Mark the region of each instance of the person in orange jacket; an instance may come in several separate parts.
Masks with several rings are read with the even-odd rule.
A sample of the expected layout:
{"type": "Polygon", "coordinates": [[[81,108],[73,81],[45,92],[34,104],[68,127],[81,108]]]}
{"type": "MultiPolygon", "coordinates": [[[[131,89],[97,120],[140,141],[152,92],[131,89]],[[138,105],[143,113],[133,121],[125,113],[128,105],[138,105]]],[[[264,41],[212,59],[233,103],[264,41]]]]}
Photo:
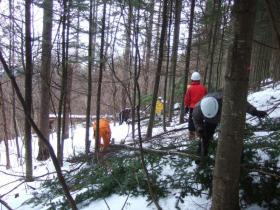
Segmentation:
{"type": "Polygon", "coordinates": [[[184,97],[184,101],[185,113],[186,115],[189,111],[188,125],[189,135],[189,139],[194,139],[195,137],[195,127],[193,122],[192,115],[193,109],[198,102],[207,94],[207,90],[206,87],[201,84],[200,83],[201,76],[200,75],[198,72],[193,72],[191,76],[191,83],[188,87],[184,97]]]}
{"type": "MultiPolygon", "coordinates": [[[[98,143],[99,143],[101,151],[102,150],[106,150],[110,144],[111,135],[110,122],[109,120],[105,118],[101,118],[99,121],[99,139],[98,143]],[[103,145],[101,142],[101,137],[103,141],[103,145]]],[[[95,139],[96,126],[97,122],[95,121],[93,124],[94,137],[95,139]]]]}

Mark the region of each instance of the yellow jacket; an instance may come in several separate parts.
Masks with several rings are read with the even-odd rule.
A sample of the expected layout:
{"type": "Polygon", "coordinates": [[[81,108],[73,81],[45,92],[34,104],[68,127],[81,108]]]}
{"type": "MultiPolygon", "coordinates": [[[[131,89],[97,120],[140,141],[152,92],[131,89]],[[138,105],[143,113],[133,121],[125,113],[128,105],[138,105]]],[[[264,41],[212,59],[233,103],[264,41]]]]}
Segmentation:
{"type": "Polygon", "coordinates": [[[156,104],[155,113],[159,115],[160,114],[162,113],[163,109],[163,103],[159,100],[157,100],[156,104]]]}

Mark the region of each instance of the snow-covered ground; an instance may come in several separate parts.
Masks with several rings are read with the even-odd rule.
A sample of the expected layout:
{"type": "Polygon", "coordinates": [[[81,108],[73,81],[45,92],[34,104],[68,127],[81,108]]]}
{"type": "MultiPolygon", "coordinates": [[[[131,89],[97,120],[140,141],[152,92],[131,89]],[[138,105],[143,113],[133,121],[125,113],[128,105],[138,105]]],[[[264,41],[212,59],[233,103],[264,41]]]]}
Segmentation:
{"type": "MultiPolygon", "coordinates": [[[[0,199],[5,202],[14,209],[24,210],[28,209],[43,210],[43,206],[34,207],[30,206],[22,205],[23,202],[32,197],[32,193],[36,192],[42,182],[47,179],[51,179],[56,176],[53,164],[50,159],[43,162],[36,161],[36,157],[38,153],[38,146],[37,137],[34,136],[32,145],[33,149],[33,164],[35,181],[26,183],[23,177],[25,172],[24,155],[24,149],[21,138],[20,141],[20,146],[21,158],[17,158],[16,145],[15,140],[10,140],[9,142],[11,165],[11,169],[6,170],[6,159],[4,141],[0,145],[0,199]]],[[[108,210],[106,209],[117,210],[123,209],[128,210],[145,210],[156,209],[156,207],[152,204],[148,206],[149,202],[146,197],[129,197],[127,201],[127,196],[113,195],[104,200],[102,199],[93,202],[88,206],[80,209],[87,210],[93,209],[100,210],[108,210]]],[[[274,118],[280,118],[280,85],[273,87],[271,84],[263,88],[259,92],[253,93],[248,96],[249,101],[260,110],[268,110],[269,117],[274,118]]],[[[84,151],[85,128],[81,125],[76,125],[71,130],[71,138],[65,141],[65,146],[64,154],[65,158],[84,151]]],[[[180,205],[181,209],[187,210],[208,209],[210,208],[210,201],[205,197],[199,197],[189,196],[184,199],[184,203],[180,205]]],[[[121,125],[111,123],[112,136],[115,140],[115,143],[119,143],[122,141],[131,139],[131,127],[124,123],[121,125]]],[[[160,199],[159,204],[166,210],[175,210],[176,196],[170,195],[169,197],[160,199]]],[[[56,152],[56,135],[54,132],[51,136],[51,144],[56,152]]],[[[186,127],[188,124],[179,125],[175,122],[167,129],[186,127]]],[[[69,163],[65,162],[62,170],[70,170],[71,164],[69,163]]],[[[247,120],[253,124],[258,120],[248,116],[247,120]]],[[[164,131],[160,128],[153,130],[154,134],[164,131]]],[[[252,206],[248,209],[253,210],[259,209],[257,206],[252,206]]],[[[0,205],[0,209],[6,209],[1,203],[0,205]]],[[[92,140],[91,150],[93,150],[93,141],[92,140]]],[[[259,135],[263,135],[263,132],[259,132],[259,135]]],[[[92,138],[92,129],[90,135],[92,138]]],[[[146,131],[144,127],[142,131],[146,131]]],[[[186,130],[181,132],[187,132],[186,130]]]]}

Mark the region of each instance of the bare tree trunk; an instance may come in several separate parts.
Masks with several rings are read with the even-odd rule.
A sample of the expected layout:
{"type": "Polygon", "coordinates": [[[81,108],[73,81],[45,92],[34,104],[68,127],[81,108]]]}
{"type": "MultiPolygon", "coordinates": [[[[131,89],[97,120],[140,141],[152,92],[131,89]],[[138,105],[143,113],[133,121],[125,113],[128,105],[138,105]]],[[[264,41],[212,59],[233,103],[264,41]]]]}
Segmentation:
{"type": "Polygon", "coordinates": [[[7,169],[11,168],[9,152],[9,146],[8,142],[9,138],[8,135],[7,122],[6,117],[5,100],[3,94],[2,84],[0,82],[0,106],[2,114],[3,123],[4,131],[4,139],[6,154],[6,169],[7,169]]]}
{"type": "Polygon", "coordinates": [[[159,42],[158,41],[160,38],[160,28],[162,17],[161,18],[162,12],[162,1],[159,1],[159,7],[157,21],[158,21],[156,25],[156,33],[154,51],[154,65],[158,60],[158,50],[159,52],[158,46],[159,42]]]}
{"type": "Polygon", "coordinates": [[[140,119],[140,113],[139,109],[141,100],[140,98],[141,92],[140,94],[140,89],[138,81],[140,73],[141,73],[140,56],[139,46],[138,42],[140,14],[140,9],[138,6],[137,13],[137,18],[134,23],[135,39],[135,53],[134,74],[134,91],[133,104],[135,108],[133,110],[133,114],[137,113],[137,126],[139,138],[140,156],[140,158],[145,177],[146,177],[147,181],[148,188],[151,198],[158,210],[162,209],[159,204],[158,201],[158,197],[154,191],[152,187],[152,183],[151,182],[149,173],[145,162],[143,149],[142,142],[141,130],[140,119]],[[136,106],[136,101],[138,101],[138,102],[136,106]]]}
{"type": "MultiPolygon", "coordinates": [[[[207,36],[208,37],[207,42],[208,42],[207,51],[206,63],[204,75],[203,82],[205,85],[207,81],[207,76],[208,74],[211,56],[211,49],[213,45],[213,35],[214,29],[213,31],[214,26],[214,22],[215,21],[211,20],[210,25],[209,27],[208,23],[206,24],[207,36]]],[[[212,2],[213,0],[207,0],[206,9],[205,14],[206,12],[206,16],[210,16],[209,17],[207,18],[211,19],[213,18],[209,18],[211,16],[212,17],[214,15],[215,11],[215,4],[213,3],[208,3],[209,1],[212,2]],[[212,8],[210,7],[211,5],[212,7],[212,8]]],[[[217,0],[214,0],[215,1],[217,0]]]]}
{"type": "MultiPolygon", "coordinates": [[[[275,33],[276,38],[278,42],[277,41],[278,45],[278,46],[280,50],[280,31],[279,24],[276,17],[274,17],[278,15],[277,14],[275,15],[273,11],[273,9],[271,5],[272,4],[270,3],[274,1],[265,0],[266,5],[268,12],[270,18],[271,24],[275,33]]],[[[279,13],[278,16],[279,18],[279,13]]]]}
{"type": "Polygon", "coordinates": [[[186,91],[188,79],[189,70],[190,62],[190,56],[192,39],[193,29],[194,14],[195,4],[195,0],[191,0],[191,10],[190,17],[188,39],[187,43],[186,56],[185,72],[184,73],[183,92],[181,98],[180,115],[180,123],[183,123],[184,121],[184,112],[185,114],[184,107],[184,95],[186,91]]]}
{"type": "Polygon", "coordinates": [[[121,102],[122,104],[121,105],[122,109],[125,109],[127,105],[127,94],[130,94],[129,89],[130,91],[130,86],[131,68],[131,58],[132,60],[131,51],[131,32],[133,13],[131,3],[129,0],[128,5],[128,10],[129,8],[126,27],[125,32],[126,30],[126,40],[124,56],[125,62],[124,60],[125,65],[122,77],[122,79],[125,85],[122,88],[121,96],[122,94],[121,102]]]}
{"type": "Polygon", "coordinates": [[[240,161],[243,144],[245,121],[246,106],[247,100],[248,85],[250,70],[250,65],[252,42],[255,18],[256,0],[246,0],[248,1],[234,0],[234,7],[235,20],[234,25],[234,41],[228,62],[229,63],[228,70],[225,77],[225,81],[223,105],[221,123],[221,132],[220,139],[218,143],[216,159],[215,164],[213,184],[212,210],[235,210],[240,209],[239,204],[239,187],[240,165],[240,161]]]}
{"type": "Polygon", "coordinates": [[[73,65],[68,65],[67,70],[67,81],[65,101],[65,108],[64,106],[65,112],[65,120],[64,131],[62,139],[68,139],[69,137],[69,129],[71,126],[71,93],[72,89],[73,73],[74,69],[73,65]]]}
{"type": "Polygon", "coordinates": [[[170,1],[168,5],[168,16],[169,18],[168,29],[166,32],[166,50],[164,50],[166,55],[167,56],[163,56],[166,58],[165,73],[164,81],[163,94],[163,102],[164,100],[163,107],[163,117],[162,121],[163,127],[163,129],[166,133],[166,113],[167,105],[166,100],[167,102],[168,83],[168,79],[170,79],[169,67],[170,59],[170,54],[171,36],[171,31],[172,21],[173,1],[170,1]]]}
{"type": "Polygon", "coordinates": [[[214,57],[216,49],[217,35],[217,31],[220,27],[220,18],[221,4],[221,0],[215,0],[214,3],[213,16],[214,14],[215,20],[214,26],[213,28],[212,45],[211,51],[210,54],[210,63],[209,67],[208,82],[208,89],[210,90],[212,89],[212,85],[213,75],[212,77],[214,62],[214,57]]]}
{"type": "MultiPolygon", "coordinates": [[[[25,80],[25,101],[27,110],[26,110],[28,115],[32,115],[31,111],[32,109],[32,83],[33,65],[32,61],[31,30],[31,5],[32,1],[30,0],[26,0],[25,3],[25,36],[26,34],[25,43],[25,55],[26,59],[25,80]]],[[[29,121],[26,116],[25,119],[25,150],[26,172],[26,178],[25,176],[26,181],[33,181],[33,177],[32,148],[32,143],[31,126],[29,121]]]]}
{"type": "Polygon", "coordinates": [[[70,6],[72,1],[63,0],[63,6],[62,27],[62,76],[61,89],[59,101],[58,115],[57,136],[57,152],[58,160],[59,160],[62,167],[63,163],[63,159],[64,141],[66,125],[65,123],[66,121],[66,103],[68,83],[68,70],[69,66],[68,64],[68,60],[69,28],[69,20],[70,6]]]}
{"type": "Polygon", "coordinates": [[[106,2],[105,0],[103,7],[102,27],[101,30],[101,38],[100,55],[99,74],[98,82],[96,107],[97,105],[96,112],[96,124],[95,143],[95,156],[96,160],[98,160],[99,144],[99,128],[100,110],[100,106],[101,92],[103,75],[103,71],[105,67],[104,47],[105,37],[105,32],[106,14],[106,2]]]}
{"type": "Polygon", "coordinates": [[[231,0],[229,0],[228,5],[226,5],[226,8],[223,15],[223,22],[222,27],[223,25],[221,36],[220,47],[219,52],[217,65],[216,69],[216,73],[217,77],[216,82],[215,89],[217,89],[219,88],[221,84],[222,76],[221,77],[222,72],[221,70],[223,65],[222,64],[224,56],[224,44],[225,32],[227,21],[227,15],[229,11],[231,3],[231,0]]]}
{"type": "Polygon", "coordinates": [[[168,121],[170,122],[172,121],[174,104],[175,83],[176,75],[177,62],[178,52],[179,37],[180,31],[181,12],[182,8],[182,0],[177,0],[175,4],[175,18],[174,29],[173,44],[172,49],[171,64],[169,88],[169,97],[168,103],[169,101],[168,108],[168,117],[169,115],[168,121]]]}
{"type": "Polygon", "coordinates": [[[150,15],[148,19],[148,24],[146,34],[146,50],[145,63],[143,71],[144,83],[143,95],[147,95],[148,94],[149,86],[149,80],[151,55],[152,34],[153,24],[154,12],[154,8],[155,4],[154,0],[151,0],[149,5],[149,9],[148,14],[150,15]]]}
{"type": "MultiPolygon", "coordinates": [[[[40,129],[46,139],[49,140],[49,131],[50,133],[49,124],[50,101],[51,87],[51,74],[50,76],[51,70],[51,65],[52,35],[52,28],[53,6],[53,0],[44,0],[44,6],[43,29],[43,33],[42,40],[43,38],[42,46],[41,69],[41,82],[40,105],[40,129]]],[[[49,158],[49,154],[48,150],[40,138],[39,143],[39,150],[37,160],[46,160],[49,158]]]]}
{"type": "Polygon", "coordinates": [[[166,33],[168,22],[168,0],[164,0],[163,5],[163,10],[162,15],[163,13],[162,20],[162,26],[159,47],[159,55],[158,59],[157,70],[155,75],[154,86],[153,96],[149,121],[147,132],[147,136],[146,137],[148,138],[152,136],[153,124],[154,126],[155,109],[157,98],[160,80],[160,75],[161,75],[163,59],[164,49],[164,44],[166,33]]]}
{"type": "Polygon", "coordinates": [[[94,0],[90,0],[90,7],[89,26],[89,38],[88,57],[88,86],[87,99],[86,118],[86,127],[85,146],[85,153],[88,154],[90,149],[89,130],[91,126],[90,124],[91,118],[91,108],[92,88],[92,68],[94,56],[93,45],[93,40],[94,26],[93,9],[95,8],[95,4],[94,0]]]}
{"type": "Polygon", "coordinates": [[[28,108],[26,103],[17,84],[16,80],[14,76],[11,72],[4,58],[1,49],[0,51],[0,62],[1,62],[6,73],[10,79],[13,87],[23,108],[25,116],[38,136],[40,138],[41,138],[48,148],[51,157],[55,168],[57,173],[57,176],[62,186],[62,188],[69,204],[70,208],[73,210],[77,210],[77,206],[70,193],[68,187],[64,178],[60,167],[59,162],[51,145],[48,140],[44,138],[44,136],[39,129],[32,118],[32,117],[28,112],[28,108]]]}
{"type": "MultiPolygon", "coordinates": [[[[9,11],[12,23],[11,24],[9,37],[10,41],[9,45],[11,46],[10,50],[9,51],[9,68],[13,70],[12,65],[14,65],[15,59],[15,26],[13,16],[14,18],[14,1],[12,0],[10,1],[9,2],[9,11]]],[[[19,140],[18,135],[19,137],[18,127],[16,119],[16,101],[14,89],[12,91],[12,114],[13,126],[15,134],[15,138],[17,151],[17,157],[20,158],[21,156],[20,150],[19,147],[19,140]]]]}

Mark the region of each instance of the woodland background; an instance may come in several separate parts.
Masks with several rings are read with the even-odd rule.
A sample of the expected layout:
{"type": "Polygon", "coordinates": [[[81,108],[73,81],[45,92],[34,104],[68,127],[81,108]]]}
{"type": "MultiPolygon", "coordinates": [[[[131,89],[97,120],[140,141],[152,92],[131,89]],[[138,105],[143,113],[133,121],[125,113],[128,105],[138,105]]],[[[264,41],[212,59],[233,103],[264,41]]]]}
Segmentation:
{"type": "MultiPolygon", "coordinates": [[[[203,77],[202,81],[210,91],[225,87],[225,76],[228,69],[238,69],[238,65],[243,65],[237,76],[240,81],[249,81],[249,88],[258,89],[263,81],[278,82],[280,75],[279,65],[280,27],[279,17],[280,11],[280,2],[276,0],[252,0],[244,2],[227,0],[184,0],[145,1],[141,0],[107,1],[92,0],[88,1],[78,0],[10,1],[1,0],[0,5],[0,17],[1,27],[0,31],[1,67],[0,106],[1,137],[4,141],[8,152],[8,139],[24,136],[26,149],[26,161],[31,163],[26,165],[26,180],[32,180],[31,142],[32,132],[36,132],[41,139],[38,160],[45,160],[53,156],[47,143],[50,129],[50,124],[53,120],[50,114],[56,115],[53,126],[57,132],[57,159],[62,165],[63,153],[63,140],[69,136],[68,126],[76,120],[69,115],[85,115],[86,126],[85,153],[89,152],[89,130],[93,117],[99,119],[100,115],[110,114],[116,120],[119,112],[126,107],[132,108],[132,121],[133,131],[139,117],[139,109],[144,110],[149,118],[149,124],[146,137],[150,137],[153,128],[155,103],[158,96],[162,96],[165,102],[163,128],[173,119],[175,103],[183,104],[183,98],[190,75],[193,71],[199,71],[203,77]],[[242,37],[245,53],[235,57],[235,45],[242,37]],[[242,71],[246,72],[242,79],[242,71]]],[[[181,106],[180,122],[183,123],[183,106],[181,106]]],[[[248,90],[246,84],[239,91],[248,90]]],[[[9,166],[9,159],[7,155],[7,169],[9,166]]]]}

